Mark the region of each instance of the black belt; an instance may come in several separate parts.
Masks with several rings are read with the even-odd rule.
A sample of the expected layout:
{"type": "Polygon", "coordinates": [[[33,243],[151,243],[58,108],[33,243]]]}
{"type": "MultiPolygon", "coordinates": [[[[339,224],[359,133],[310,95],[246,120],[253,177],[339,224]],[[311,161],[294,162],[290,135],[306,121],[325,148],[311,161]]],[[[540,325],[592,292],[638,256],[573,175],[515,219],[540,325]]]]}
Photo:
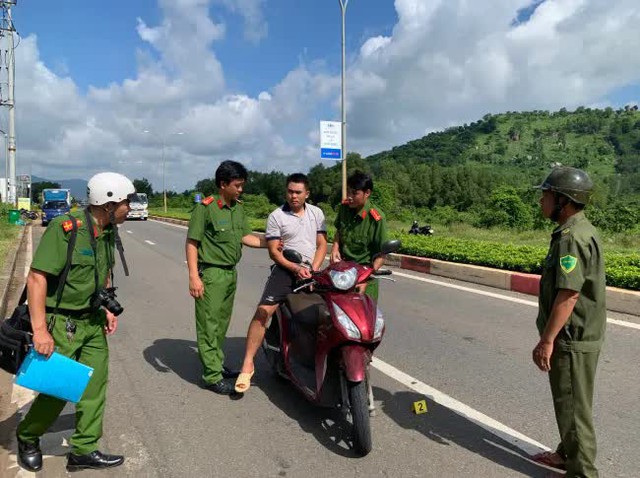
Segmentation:
{"type": "MultiPolygon", "coordinates": [[[[91,314],[95,312],[95,310],[91,308],[79,309],[80,310],[64,309],[58,308],[57,313],[64,316],[75,317],[77,318],[91,314]]],[[[54,307],[46,307],[46,313],[54,313],[55,309],[54,307]]]]}
{"type": "Polygon", "coordinates": [[[198,269],[200,270],[204,270],[213,267],[213,268],[217,268],[225,270],[234,270],[236,266],[234,265],[221,265],[213,264],[199,263],[198,265],[198,269]]]}

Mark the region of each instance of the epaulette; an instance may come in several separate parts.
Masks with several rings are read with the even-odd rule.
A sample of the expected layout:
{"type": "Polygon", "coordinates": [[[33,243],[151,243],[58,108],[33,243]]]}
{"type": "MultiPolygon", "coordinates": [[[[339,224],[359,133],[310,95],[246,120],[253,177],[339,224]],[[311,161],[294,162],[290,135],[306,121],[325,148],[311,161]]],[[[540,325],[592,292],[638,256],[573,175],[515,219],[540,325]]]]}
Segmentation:
{"type": "Polygon", "coordinates": [[[374,220],[376,221],[380,221],[382,218],[382,217],[379,212],[375,209],[370,209],[370,213],[374,220]]]}
{"type": "MultiPolygon", "coordinates": [[[[73,228],[73,224],[71,220],[67,220],[61,223],[64,231],[66,232],[70,232],[73,228]]],[[[77,226],[79,229],[83,224],[81,220],[78,219],[76,220],[77,226]]]]}
{"type": "Polygon", "coordinates": [[[207,206],[213,202],[214,198],[213,196],[209,196],[201,201],[201,203],[206,206],[207,206]]]}

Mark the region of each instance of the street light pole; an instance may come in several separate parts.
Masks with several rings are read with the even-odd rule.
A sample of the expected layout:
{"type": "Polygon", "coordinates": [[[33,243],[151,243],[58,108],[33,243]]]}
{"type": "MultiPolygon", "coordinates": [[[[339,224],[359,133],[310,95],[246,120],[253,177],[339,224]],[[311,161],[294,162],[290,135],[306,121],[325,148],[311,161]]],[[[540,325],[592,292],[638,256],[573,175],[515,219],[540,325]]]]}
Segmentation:
{"type": "MultiPolygon", "coordinates": [[[[165,158],[166,141],[165,137],[156,134],[149,130],[144,130],[143,133],[151,134],[157,136],[161,139],[162,143],[162,157],[161,155],[162,163],[162,178],[163,200],[163,207],[164,213],[167,213],[167,205],[166,182],[166,177],[165,173],[166,169],[166,156],[165,158]]],[[[183,135],[185,132],[174,132],[169,135],[183,135]]]]}
{"type": "Polygon", "coordinates": [[[163,188],[163,197],[164,213],[167,213],[167,199],[165,181],[165,141],[163,138],[162,147],[162,166],[163,188]]]}
{"type": "Polygon", "coordinates": [[[347,175],[346,128],[345,90],[346,51],[345,39],[346,21],[345,23],[346,10],[349,0],[339,0],[341,9],[342,29],[342,62],[341,85],[341,93],[342,135],[342,153],[343,157],[342,162],[342,201],[346,200],[347,196],[347,175]]]}

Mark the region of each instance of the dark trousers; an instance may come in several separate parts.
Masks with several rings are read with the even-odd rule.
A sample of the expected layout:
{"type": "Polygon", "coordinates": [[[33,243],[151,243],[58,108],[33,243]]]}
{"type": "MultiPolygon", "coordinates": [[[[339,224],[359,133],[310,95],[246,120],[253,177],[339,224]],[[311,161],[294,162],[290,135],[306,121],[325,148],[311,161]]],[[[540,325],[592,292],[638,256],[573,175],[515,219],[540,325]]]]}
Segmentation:
{"type": "Polygon", "coordinates": [[[558,447],[557,452],[566,459],[567,477],[593,478],[598,477],[598,471],[595,465],[596,451],[596,440],[592,414],[592,410],[595,376],[600,351],[587,351],[565,350],[556,348],[552,356],[549,376],[556,418],[560,434],[561,443],[558,447]]]}

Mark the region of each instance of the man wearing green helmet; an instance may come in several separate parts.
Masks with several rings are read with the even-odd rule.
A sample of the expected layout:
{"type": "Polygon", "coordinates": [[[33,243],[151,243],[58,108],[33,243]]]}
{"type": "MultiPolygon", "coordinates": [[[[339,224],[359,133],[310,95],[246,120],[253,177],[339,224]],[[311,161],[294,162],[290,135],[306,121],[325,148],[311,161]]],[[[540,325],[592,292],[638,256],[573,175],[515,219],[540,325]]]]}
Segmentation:
{"type": "Polygon", "coordinates": [[[540,203],[543,215],[558,224],[552,234],[550,246],[544,265],[540,283],[539,310],[536,324],[541,338],[532,353],[533,360],[540,370],[548,372],[561,441],[556,451],[541,453],[532,457],[535,461],[567,471],[566,477],[598,477],[598,471],[595,465],[596,443],[592,414],[592,406],[596,368],[605,333],[606,319],[605,297],[606,293],[605,273],[602,246],[596,230],[584,215],[583,209],[588,203],[594,186],[586,172],[570,167],[556,167],[537,188],[543,191],[540,203]]]}

